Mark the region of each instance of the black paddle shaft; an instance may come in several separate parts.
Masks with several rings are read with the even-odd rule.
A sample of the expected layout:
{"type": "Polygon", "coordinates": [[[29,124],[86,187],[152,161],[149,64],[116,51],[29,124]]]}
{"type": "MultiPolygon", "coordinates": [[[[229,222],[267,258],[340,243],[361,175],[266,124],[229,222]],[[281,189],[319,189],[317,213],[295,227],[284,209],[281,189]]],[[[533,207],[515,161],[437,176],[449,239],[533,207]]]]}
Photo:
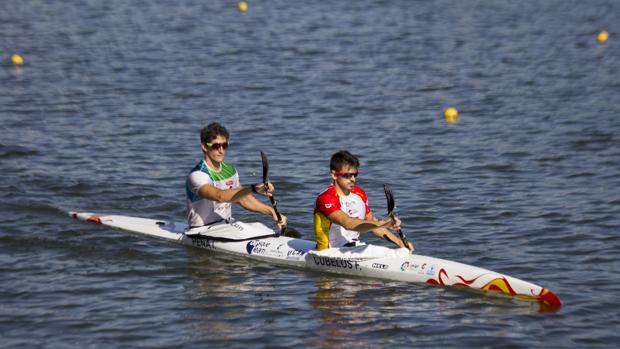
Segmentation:
{"type": "MultiPolygon", "coordinates": [[[[394,198],[392,193],[388,185],[384,183],[384,191],[386,196],[387,206],[388,216],[393,220],[394,220],[396,216],[394,212],[395,204],[394,198]]],[[[408,245],[408,241],[405,235],[401,230],[402,229],[398,229],[397,231],[406,248],[408,245]]]]}
{"type": "MultiPolygon", "coordinates": [[[[269,170],[269,166],[267,157],[265,153],[261,151],[261,155],[263,171],[263,182],[264,186],[268,189],[268,184],[269,180],[268,175],[269,170]]],[[[277,202],[272,194],[269,198],[279,223],[283,220],[282,219],[281,216],[277,207],[277,202]]],[[[285,228],[281,228],[281,234],[283,234],[285,230],[285,228]]]]}

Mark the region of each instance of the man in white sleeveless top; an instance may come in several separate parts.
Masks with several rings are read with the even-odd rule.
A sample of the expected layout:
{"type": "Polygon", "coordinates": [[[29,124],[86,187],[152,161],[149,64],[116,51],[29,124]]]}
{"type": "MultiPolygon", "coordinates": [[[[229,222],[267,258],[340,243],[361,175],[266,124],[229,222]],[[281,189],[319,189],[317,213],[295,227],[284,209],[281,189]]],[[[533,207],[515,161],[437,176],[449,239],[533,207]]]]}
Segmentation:
{"type": "Polygon", "coordinates": [[[270,182],[267,187],[262,183],[244,186],[240,184],[238,172],[234,166],[224,161],[225,156],[228,146],[229,134],[225,127],[218,123],[214,122],[205,127],[201,131],[201,148],[205,157],[190,171],[186,181],[187,212],[190,229],[204,226],[219,222],[230,222],[232,215],[231,209],[232,203],[238,203],[247,210],[272,216],[280,228],[286,226],[287,219],[283,214],[279,223],[273,208],[254,197],[253,192],[266,196],[271,196],[274,188],[270,182]]]}

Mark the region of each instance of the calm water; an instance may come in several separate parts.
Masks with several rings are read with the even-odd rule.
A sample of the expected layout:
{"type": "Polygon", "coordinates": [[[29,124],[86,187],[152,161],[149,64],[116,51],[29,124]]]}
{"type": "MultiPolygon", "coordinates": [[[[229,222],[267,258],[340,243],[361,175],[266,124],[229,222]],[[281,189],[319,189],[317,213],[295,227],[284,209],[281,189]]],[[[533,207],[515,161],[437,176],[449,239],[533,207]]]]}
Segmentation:
{"type": "MultiPolygon", "coordinates": [[[[620,26],[618,1],[390,1],[320,2],[285,1],[249,2],[249,12],[239,13],[236,1],[3,1],[0,10],[0,347],[331,347],[579,348],[614,347],[619,340],[620,164],[620,26]],[[253,263],[72,221],[65,215],[70,209],[184,221],[184,175],[199,159],[198,132],[208,121],[222,121],[232,133],[228,159],[238,167],[244,183],[260,180],[260,149],[268,154],[280,204],[293,226],[311,238],[311,213],[315,196],[326,186],[329,155],[347,148],[361,157],[361,181],[377,214],[386,214],[382,183],[391,184],[405,228],[420,253],[477,265],[540,284],[554,291],[565,304],[557,313],[541,313],[538,305],[427,286],[332,276],[253,263]],[[458,124],[446,124],[441,111],[453,105],[461,111],[458,124]],[[19,68],[10,64],[10,54],[19,52],[27,63],[19,68]],[[594,39],[601,29],[610,32],[610,41],[603,46],[594,39]]],[[[258,218],[237,207],[236,217],[251,221],[258,218]]]]}

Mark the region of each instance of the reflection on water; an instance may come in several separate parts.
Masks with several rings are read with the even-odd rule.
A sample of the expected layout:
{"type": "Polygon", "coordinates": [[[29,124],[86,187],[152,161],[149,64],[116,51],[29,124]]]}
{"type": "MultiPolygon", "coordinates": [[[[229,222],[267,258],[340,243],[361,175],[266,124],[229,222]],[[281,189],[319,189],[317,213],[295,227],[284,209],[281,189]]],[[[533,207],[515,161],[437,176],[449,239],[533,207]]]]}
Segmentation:
{"type": "Polygon", "coordinates": [[[185,300],[184,307],[190,309],[186,318],[194,336],[211,343],[221,341],[262,338],[272,332],[277,333],[273,340],[279,344],[285,337],[293,345],[301,341],[314,347],[347,348],[354,346],[370,346],[378,338],[389,338],[398,334],[402,342],[423,344],[416,335],[425,334],[438,320],[442,327],[475,326],[487,336],[506,338],[514,338],[505,328],[513,328],[522,320],[514,317],[559,310],[539,303],[504,297],[494,297],[469,290],[333,275],[318,274],[313,272],[286,268],[205,250],[188,249],[190,260],[187,264],[190,281],[182,296],[185,300]],[[502,326],[486,328],[490,321],[502,326]]]}
{"type": "Polygon", "coordinates": [[[319,312],[318,316],[321,321],[321,325],[316,334],[316,340],[312,345],[324,348],[349,348],[355,346],[363,346],[370,345],[366,340],[358,335],[369,328],[369,318],[373,318],[373,322],[382,315],[371,303],[371,299],[359,293],[383,287],[380,283],[360,282],[360,279],[349,279],[341,277],[327,275],[316,278],[316,291],[309,299],[309,304],[319,312]]]}
{"type": "Polygon", "coordinates": [[[453,286],[445,287],[446,292],[455,292],[455,294],[462,294],[464,297],[462,301],[471,304],[477,303],[491,305],[496,305],[501,307],[490,307],[489,310],[491,313],[495,309],[499,310],[504,306],[509,307],[513,310],[518,309],[522,309],[524,313],[552,313],[559,312],[563,306],[559,305],[552,305],[544,303],[528,298],[513,297],[500,292],[490,291],[483,291],[469,287],[453,286]]]}
{"type": "Polygon", "coordinates": [[[506,297],[494,297],[490,295],[457,288],[444,288],[398,282],[389,282],[324,275],[315,279],[316,291],[309,296],[309,303],[317,312],[322,325],[316,333],[316,341],[312,344],[318,347],[332,347],[341,348],[364,345],[372,342],[374,338],[406,333],[401,340],[407,343],[422,343],[419,336],[428,334],[430,326],[440,326],[450,328],[475,325],[481,328],[492,322],[500,327],[483,330],[485,336],[504,338],[513,338],[514,334],[509,329],[519,326],[521,320],[514,317],[518,315],[528,316],[539,312],[556,312],[560,309],[535,302],[506,297]],[[448,324],[443,323],[447,318],[454,322],[448,324]],[[442,324],[433,324],[440,320],[442,324]],[[462,315],[469,312],[468,316],[462,315]]]}
{"type": "Polygon", "coordinates": [[[224,340],[250,335],[257,323],[252,324],[249,320],[257,309],[261,307],[260,299],[262,294],[269,292],[274,292],[274,288],[268,285],[257,285],[253,272],[245,259],[237,260],[233,257],[196,249],[189,249],[190,261],[188,265],[190,272],[191,284],[186,290],[185,295],[187,306],[193,310],[190,314],[192,327],[195,336],[212,340],[224,340]]]}

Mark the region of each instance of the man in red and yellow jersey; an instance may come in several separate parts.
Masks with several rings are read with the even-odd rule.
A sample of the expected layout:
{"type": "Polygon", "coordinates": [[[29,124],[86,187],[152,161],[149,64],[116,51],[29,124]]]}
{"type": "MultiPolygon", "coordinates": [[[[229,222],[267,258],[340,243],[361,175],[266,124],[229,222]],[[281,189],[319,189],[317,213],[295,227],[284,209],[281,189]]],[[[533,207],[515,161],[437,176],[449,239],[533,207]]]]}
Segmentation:
{"type": "Polygon", "coordinates": [[[358,177],[359,160],[354,155],[347,151],[340,151],[331,156],[330,167],[330,172],[333,182],[327,189],[318,196],[314,212],[314,228],[317,245],[317,250],[323,250],[328,248],[354,246],[359,240],[360,233],[370,231],[375,235],[413,252],[414,248],[410,242],[406,247],[400,239],[387,229],[389,228],[399,229],[400,223],[397,217],[394,221],[392,219],[378,220],[368,206],[368,200],[365,191],[355,184],[358,177]]]}

